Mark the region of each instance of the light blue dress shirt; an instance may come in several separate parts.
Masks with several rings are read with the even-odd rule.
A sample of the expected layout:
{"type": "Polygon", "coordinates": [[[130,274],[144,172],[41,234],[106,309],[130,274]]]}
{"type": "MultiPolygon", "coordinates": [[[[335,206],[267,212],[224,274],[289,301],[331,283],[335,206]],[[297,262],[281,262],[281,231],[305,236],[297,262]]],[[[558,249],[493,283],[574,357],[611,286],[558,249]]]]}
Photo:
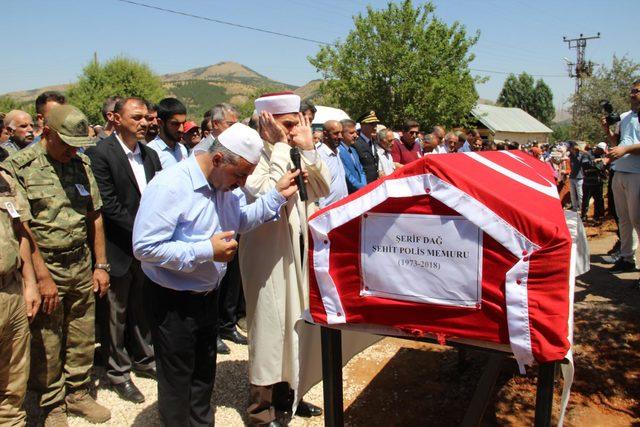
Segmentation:
{"type": "Polygon", "coordinates": [[[322,208],[332,203],[347,197],[349,193],[347,187],[345,170],[341,159],[338,154],[333,152],[325,143],[318,143],[316,146],[318,153],[327,166],[331,175],[330,190],[327,196],[319,199],[318,205],[322,208]]]}
{"type": "MultiPolygon", "coordinates": [[[[620,137],[619,146],[627,146],[640,143],[640,126],[638,114],[630,110],[622,114],[621,113],[620,130],[620,137]]],[[[627,154],[622,157],[614,161],[612,168],[617,172],[640,173],[640,155],[636,154],[627,154]]]]}
{"type": "Polygon", "coordinates": [[[274,189],[247,206],[241,191],[225,192],[215,190],[206,179],[194,156],[156,175],[146,188],[142,196],[133,231],[133,255],[141,261],[142,270],[154,282],[164,287],[181,291],[207,292],[216,288],[226,271],[226,263],[213,261],[214,252],[209,237],[224,231],[246,232],[265,222],[278,219],[278,211],[287,200],[274,189]]]}
{"type": "Polygon", "coordinates": [[[176,143],[173,150],[167,146],[167,144],[158,135],[154,140],[150,141],[146,146],[155,150],[159,157],[163,171],[164,170],[174,165],[188,157],[188,149],[181,143],[176,143]]]}
{"type": "Polygon", "coordinates": [[[342,161],[345,172],[348,190],[349,193],[352,193],[363,187],[367,184],[366,180],[366,176],[355,148],[347,146],[342,140],[337,150],[342,161]]]}

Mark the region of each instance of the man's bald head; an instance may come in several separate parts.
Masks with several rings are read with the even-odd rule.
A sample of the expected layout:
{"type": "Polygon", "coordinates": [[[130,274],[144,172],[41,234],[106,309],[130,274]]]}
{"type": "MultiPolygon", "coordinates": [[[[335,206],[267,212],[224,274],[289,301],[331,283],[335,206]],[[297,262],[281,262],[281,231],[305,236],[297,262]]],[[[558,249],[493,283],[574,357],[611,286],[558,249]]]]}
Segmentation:
{"type": "Polygon", "coordinates": [[[323,125],[323,130],[330,130],[340,126],[341,129],[341,124],[339,121],[335,120],[327,120],[323,125]]]}
{"type": "Polygon", "coordinates": [[[323,133],[324,135],[323,142],[330,148],[335,152],[340,143],[342,135],[342,125],[339,121],[333,120],[327,120],[323,125],[323,133]]]}
{"type": "Polygon", "coordinates": [[[12,110],[4,117],[4,125],[6,128],[12,141],[23,148],[33,142],[34,136],[33,122],[31,117],[27,112],[20,110],[12,110]]]}

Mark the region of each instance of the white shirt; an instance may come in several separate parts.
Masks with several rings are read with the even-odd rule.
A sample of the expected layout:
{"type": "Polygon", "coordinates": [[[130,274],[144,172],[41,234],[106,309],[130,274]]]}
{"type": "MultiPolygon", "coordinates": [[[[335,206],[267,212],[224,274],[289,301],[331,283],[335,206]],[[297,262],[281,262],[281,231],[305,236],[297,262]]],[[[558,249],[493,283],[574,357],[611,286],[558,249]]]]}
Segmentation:
{"type": "Polygon", "coordinates": [[[117,133],[115,135],[126,156],[128,160],[132,170],[138,186],[139,191],[142,194],[147,185],[146,175],[145,173],[143,161],[141,156],[141,152],[140,147],[137,141],[135,149],[133,152],[126,146],[117,133]]]}
{"type": "Polygon", "coordinates": [[[447,146],[443,143],[442,143],[437,146],[436,146],[432,152],[426,154],[445,154],[449,153],[447,146]]]}
{"type": "Polygon", "coordinates": [[[342,199],[348,196],[348,191],[346,183],[346,173],[340,157],[337,151],[335,153],[325,144],[321,142],[316,145],[317,152],[327,166],[331,174],[330,191],[326,197],[320,198],[318,202],[320,207],[324,207],[334,202],[342,199]]]}
{"type": "Polygon", "coordinates": [[[387,176],[393,173],[395,169],[394,163],[390,153],[385,150],[380,146],[376,145],[376,149],[379,157],[379,169],[383,171],[385,176],[387,176]]]}

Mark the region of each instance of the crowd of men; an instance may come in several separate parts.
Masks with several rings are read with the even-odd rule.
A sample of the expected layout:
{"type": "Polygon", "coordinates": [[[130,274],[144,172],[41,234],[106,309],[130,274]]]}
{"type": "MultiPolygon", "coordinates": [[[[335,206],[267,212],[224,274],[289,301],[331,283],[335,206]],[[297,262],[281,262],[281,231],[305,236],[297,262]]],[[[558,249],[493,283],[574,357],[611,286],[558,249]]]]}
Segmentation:
{"type": "Polygon", "coordinates": [[[91,127],[85,115],[56,92],[45,92],[36,99],[36,123],[26,111],[9,111],[0,122],[0,219],[2,223],[0,287],[2,346],[0,357],[0,423],[23,425],[26,417],[22,406],[27,386],[38,394],[45,426],[66,426],[69,412],[96,424],[110,420],[110,412],[88,392],[94,362],[104,365],[108,382],[122,399],[138,403],[145,401],[130,374],[157,379],[159,416],[166,425],[209,425],[213,423],[211,403],[217,353],[230,353],[223,339],[250,347],[248,420],[255,425],[283,425],[294,409],[299,416],[320,416],[322,409],[303,401],[296,391],[300,362],[313,354],[306,343],[314,337],[311,325],[295,325],[306,305],[306,220],[314,211],[335,202],[422,156],[485,150],[522,149],[553,166],[560,186],[568,176],[573,209],[585,215],[590,197],[595,198],[595,220],[603,218],[602,187],[608,170],[609,180],[620,227],[620,248],[612,272],[635,270],[635,234],[640,228],[640,171],[639,80],[631,89],[631,107],[615,130],[603,120],[608,142],[588,150],[579,144],[540,145],[483,140],[477,129],[448,130],[436,125],[426,134],[416,121],[408,119],[396,130],[383,126],[373,110],[357,119],[327,120],[318,131],[311,130],[316,108],[292,93],[267,94],[255,100],[256,113],[241,124],[238,111],[230,104],[216,104],[199,123],[187,120],[187,108],[178,98],[166,98],[155,104],[136,97],[109,97],[102,108],[105,124],[91,127]],[[295,177],[302,174],[308,200],[301,198],[295,177]],[[292,151],[299,153],[300,171],[292,166],[292,151]]]}

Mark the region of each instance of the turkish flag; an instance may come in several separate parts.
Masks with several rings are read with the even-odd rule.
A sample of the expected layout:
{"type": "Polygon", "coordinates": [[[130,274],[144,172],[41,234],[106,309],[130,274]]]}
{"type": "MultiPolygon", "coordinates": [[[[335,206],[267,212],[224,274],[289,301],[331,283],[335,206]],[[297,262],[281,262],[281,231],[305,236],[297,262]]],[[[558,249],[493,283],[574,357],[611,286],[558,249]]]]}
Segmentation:
{"type": "Polygon", "coordinates": [[[379,325],[415,335],[433,334],[444,338],[465,338],[509,346],[520,365],[562,360],[570,349],[570,272],[572,242],[559,199],[551,169],[544,163],[521,151],[496,151],[428,155],[367,186],[354,194],[315,213],[309,220],[310,315],[316,324],[342,324],[379,325]]]}

